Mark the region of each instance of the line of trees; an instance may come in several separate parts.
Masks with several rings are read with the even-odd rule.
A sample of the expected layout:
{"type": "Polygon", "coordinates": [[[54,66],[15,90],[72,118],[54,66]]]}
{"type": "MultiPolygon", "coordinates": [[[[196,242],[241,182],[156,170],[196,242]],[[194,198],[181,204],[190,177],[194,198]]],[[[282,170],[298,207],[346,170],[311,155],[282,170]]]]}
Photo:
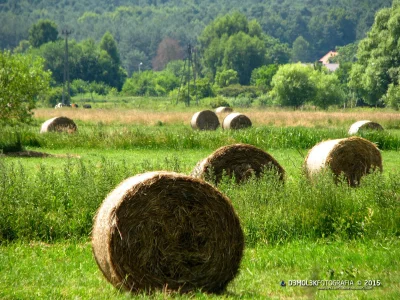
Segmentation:
{"type": "MultiPolygon", "coordinates": [[[[248,105],[256,98],[263,104],[298,107],[308,103],[324,109],[332,105],[340,105],[360,99],[373,106],[386,105],[396,109],[400,108],[400,53],[397,42],[400,38],[400,0],[394,0],[392,7],[380,10],[367,36],[358,43],[353,43],[338,48],[339,54],[335,59],[340,63],[339,69],[333,74],[319,64],[291,63],[290,57],[296,49],[290,49],[288,45],[266,34],[257,20],[248,20],[245,15],[238,12],[219,17],[209,24],[199,36],[197,52],[200,58],[195,67],[197,74],[195,91],[193,78],[190,82],[191,97],[195,99],[220,95],[236,98],[236,105],[248,105]]],[[[110,32],[106,32],[98,44],[92,38],[78,42],[74,40],[69,41],[71,86],[74,92],[121,93],[125,95],[155,96],[176,95],[179,88],[187,85],[185,72],[185,63],[182,59],[183,50],[175,40],[167,39],[160,44],[154,64],[156,70],[143,70],[128,76],[128,72],[122,67],[118,45],[114,37],[110,32]]],[[[41,20],[30,28],[28,43],[21,44],[14,50],[15,54],[8,52],[2,52],[2,68],[8,72],[13,68],[6,64],[8,60],[16,65],[15,69],[23,75],[33,68],[35,76],[25,83],[34,85],[35,80],[39,81],[38,88],[28,92],[24,88],[17,92],[12,91],[17,87],[7,80],[13,75],[0,76],[0,82],[3,90],[0,96],[1,119],[17,119],[20,114],[22,120],[29,118],[22,111],[29,112],[35,105],[35,99],[50,86],[54,89],[47,95],[56,95],[63,81],[64,61],[64,42],[57,34],[57,24],[49,20],[41,20]]],[[[299,47],[305,47],[306,43],[299,41],[299,47]]]]}

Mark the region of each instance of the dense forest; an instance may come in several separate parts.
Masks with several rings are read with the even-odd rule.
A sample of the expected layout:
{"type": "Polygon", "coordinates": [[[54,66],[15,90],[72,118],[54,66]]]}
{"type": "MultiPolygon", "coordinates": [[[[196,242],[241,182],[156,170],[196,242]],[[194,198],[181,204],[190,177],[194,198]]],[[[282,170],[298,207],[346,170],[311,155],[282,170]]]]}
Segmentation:
{"type": "Polygon", "coordinates": [[[41,19],[48,19],[56,22],[60,34],[62,29],[72,30],[71,38],[78,42],[90,38],[99,42],[107,31],[111,33],[117,43],[122,65],[129,75],[136,71],[140,62],[143,70],[160,68],[155,61],[159,44],[167,39],[178,42],[183,50],[189,42],[196,45],[199,37],[206,26],[216,18],[236,11],[240,12],[250,20],[257,20],[265,34],[287,44],[289,48],[304,49],[294,57],[299,60],[312,62],[318,59],[328,51],[363,38],[372,25],[376,11],[382,8],[391,6],[391,0],[255,0],[187,0],[181,1],[171,0],[42,0],[0,0],[0,49],[14,49],[24,40],[28,40],[29,28],[41,19]]]}
{"type": "MultiPolygon", "coordinates": [[[[192,0],[181,1],[135,0],[94,1],[90,0],[30,0],[14,1],[0,0],[0,67],[5,75],[0,78],[0,106],[12,117],[26,97],[14,95],[17,89],[10,84],[18,70],[29,70],[30,62],[36,62],[35,72],[26,72],[41,82],[43,87],[27,105],[28,111],[39,102],[45,106],[53,106],[61,101],[67,105],[73,96],[80,94],[100,95],[147,96],[167,96],[187,105],[207,98],[211,106],[231,105],[241,107],[258,106],[289,106],[297,108],[307,104],[326,109],[332,106],[352,107],[357,104],[368,106],[400,108],[400,53],[398,45],[400,38],[400,0],[367,0],[355,1],[333,0],[284,0],[206,1],[192,0]],[[329,62],[339,62],[338,69],[332,72],[317,61],[330,50],[337,50],[338,55],[329,62]]],[[[26,92],[30,85],[27,81],[26,92]]]]}

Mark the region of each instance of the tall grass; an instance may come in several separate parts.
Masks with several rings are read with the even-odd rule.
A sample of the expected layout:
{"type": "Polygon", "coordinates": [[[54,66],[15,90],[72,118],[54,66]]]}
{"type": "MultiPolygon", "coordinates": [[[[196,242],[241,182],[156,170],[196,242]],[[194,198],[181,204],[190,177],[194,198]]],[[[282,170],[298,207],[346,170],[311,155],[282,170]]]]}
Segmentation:
{"type": "MultiPolygon", "coordinates": [[[[346,131],[342,129],[315,129],[303,127],[269,127],[265,126],[236,131],[224,131],[220,129],[216,131],[194,131],[188,126],[181,125],[171,126],[128,126],[122,125],[106,126],[101,123],[96,125],[78,124],[78,132],[74,134],[68,134],[52,133],[40,134],[35,126],[11,127],[3,127],[0,133],[0,149],[11,146],[18,142],[25,147],[41,147],[49,149],[77,148],[98,149],[135,149],[139,148],[154,149],[214,149],[231,143],[248,143],[266,149],[308,149],[323,140],[348,137],[346,131]]],[[[381,150],[400,150],[400,136],[396,130],[378,132],[364,132],[362,136],[376,143],[381,150]]]]}
{"type": "MultiPolygon", "coordinates": [[[[293,240],[327,238],[338,240],[382,238],[400,235],[400,173],[395,173],[389,178],[380,174],[372,174],[365,178],[359,188],[354,189],[344,185],[335,185],[329,174],[323,174],[314,185],[302,178],[289,181],[283,185],[270,174],[265,174],[265,179],[253,180],[243,185],[236,185],[226,179],[218,188],[231,199],[240,218],[245,232],[247,245],[252,246],[260,244],[277,244],[293,240]]],[[[124,162],[115,162],[104,159],[98,162],[68,159],[56,169],[39,164],[36,170],[28,170],[20,163],[16,164],[0,160],[0,242],[16,240],[38,240],[48,242],[71,238],[86,238],[90,233],[94,214],[107,194],[123,179],[145,170],[139,165],[128,165],[124,162]]],[[[181,172],[178,160],[173,161],[167,160],[164,168],[181,172]]]]}

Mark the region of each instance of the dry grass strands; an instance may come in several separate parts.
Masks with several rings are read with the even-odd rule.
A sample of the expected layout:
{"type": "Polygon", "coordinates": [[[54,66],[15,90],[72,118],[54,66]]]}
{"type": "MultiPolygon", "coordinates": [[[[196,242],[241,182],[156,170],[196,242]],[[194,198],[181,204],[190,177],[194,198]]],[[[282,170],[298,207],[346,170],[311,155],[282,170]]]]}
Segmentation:
{"type": "Polygon", "coordinates": [[[359,131],[364,130],[384,130],[382,126],[378,123],[367,120],[361,120],[363,121],[358,121],[352,124],[348,132],[349,135],[357,134],[359,131]]]}
{"type": "Polygon", "coordinates": [[[215,130],[219,127],[220,123],[218,118],[216,114],[213,111],[209,110],[205,110],[195,113],[192,117],[191,122],[191,126],[193,129],[206,130],[215,130]]]}
{"type": "Polygon", "coordinates": [[[218,114],[225,113],[230,113],[234,110],[230,107],[227,107],[224,106],[216,108],[215,112],[218,114]]]}
{"type": "Polygon", "coordinates": [[[118,288],[122,288],[135,293],[166,289],[183,293],[199,289],[205,292],[218,293],[224,291],[227,285],[237,274],[244,249],[244,239],[239,220],[229,199],[206,182],[184,175],[171,172],[150,172],[128,178],[109,194],[99,209],[95,219],[92,234],[92,242],[93,252],[98,265],[108,281],[118,288]]]}
{"type": "Polygon", "coordinates": [[[40,132],[40,133],[53,132],[65,132],[72,133],[76,131],[77,127],[73,120],[69,118],[61,116],[62,117],[55,117],[44,122],[41,127],[40,132]]]}
{"type": "Polygon", "coordinates": [[[304,163],[304,167],[307,175],[311,178],[313,174],[317,173],[326,167],[329,167],[336,176],[344,175],[350,186],[356,186],[360,183],[361,177],[369,173],[375,169],[382,171],[382,159],[380,151],[374,144],[367,140],[359,137],[351,137],[349,138],[324,141],[316,145],[309,151],[304,163]]]}
{"type": "Polygon", "coordinates": [[[243,144],[234,144],[219,148],[206,158],[199,162],[194,169],[191,175],[195,177],[204,179],[212,182],[219,183],[224,175],[231,177],[235,177],[236,182],[242,182],[254,175],[258,177],[266,170],[272,170],[276,171],[280,180],[284,179],[285,170],[280,165],[271,155],[260,149],[251,145],[243,144]]]}
{"type": "Polygon", "coordinates": [[[223,129],[240,129],[247,128],[252,126],[252,122],[251,121],[248,117],[243,114],[239,113],[232,113],[228,115],[227,115],[223,121],[222,126],[223,129]]]}

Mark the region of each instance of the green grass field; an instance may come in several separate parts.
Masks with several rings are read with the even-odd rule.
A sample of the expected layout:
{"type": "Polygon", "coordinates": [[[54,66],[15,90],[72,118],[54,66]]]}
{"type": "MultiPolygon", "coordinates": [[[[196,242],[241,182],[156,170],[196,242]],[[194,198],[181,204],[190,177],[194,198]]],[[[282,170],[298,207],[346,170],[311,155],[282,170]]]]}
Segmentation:
{"type": "MultiPolygon", "coordinates": [[[[251,180],[241,186],[226,180],[217,187],[230,198],[240,218],[246,241],[246,249],[239,273],[224,295],[210,295],[199,292],[186,295],[162,292],[152,295],[154,299],[174,298],[277,299],[400,299],[400,184],[399,157],[400,132],[391,120],[392,128],[382,133],[366,132],[363,136],[378,144],[382,152],[384,172],[365,176],[359,188],[350,188],[345,184],[336,185],[329,174],[321,174],[314,185],[303,176],[302,165],[309,149],[320,140],[345,137],[346,131],[343,125],[331,128],[263,125],[237,132],[222,131],[210,132],[197,132],[180,123],[138,125],[97,123],[81,120],[77,134],[39,134],[40,121],[21,127],[3,127],[0,133],[0,148],[33,150],[51,154],[55,157],[31,158],[0,156],[0,299],[110,299],[131,298],[132,296],[118,291],[104,279],[91,254],[90,235],[93,216],[106,195],[122,180],[139,173],[156,170],[167,170],[190,174],[196,163],[223,145],[239,142],[252,144],[270,153],[286,170],[286,183],[281,185],[272,174],[267,174],[260,180],[251,180]],[[312,287],[293,286],[293,280],[319,280],[346,281],[342,289],[326,290],[322,284],[312,287]]],[[[134,298],[147,298],[151,296],[143,294],[134,298]]]]}

